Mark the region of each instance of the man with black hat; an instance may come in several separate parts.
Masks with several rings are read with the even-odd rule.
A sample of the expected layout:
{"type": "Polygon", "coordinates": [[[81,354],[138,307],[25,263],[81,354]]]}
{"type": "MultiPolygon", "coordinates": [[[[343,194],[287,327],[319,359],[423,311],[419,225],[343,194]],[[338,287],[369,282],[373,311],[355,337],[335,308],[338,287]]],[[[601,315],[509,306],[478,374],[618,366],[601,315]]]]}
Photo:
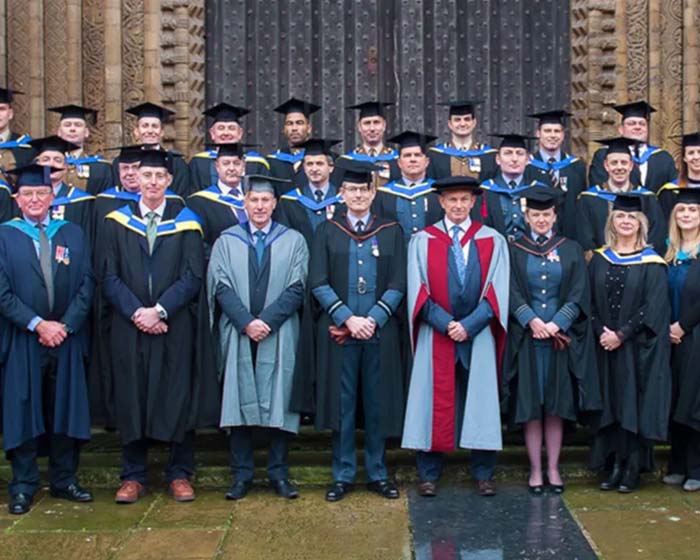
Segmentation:
{"type": "Polygon", "coordinates": [[[444,461],[444,453],[453,451],[457,447],[471,449],[471,470],[479,496],[493,496],[496,491],[492,478],[496,462],[496,451],[502,448],[498,382],[508,314],[509,260],[507,243],[497,231],[470,219],[470,213],[480,193],[478,179],[466,176],[455,176],[437,181],[434,185],[445,213],[445,218],[413,235],[408,248],[408,291],[407,298],[410,336],[414,353],[401,447],[417,450],[418,490],[423,497],[435,497],[444,461]]]}
{"type": "MultiPolygon", "coordinates": [[[[311,135],[312,129],[310,118],[311,114],[317,112],[321,107],[312,103],[292,97],[273,110],[284,115],[283,132],[288,144],[287,148],[281,148],[266,156],[270,166],[270,175],[296,183],[297,181],[302,184],[306,181],[302,167],[304,152],[300,145],[304,143],[311,135]]],[[[285,193],[277,191],[278,197],[285,193]]]]}
{"type": "Polygon", "coordinates": [[[108,215],[104,226],[105,254],[101,280],[105,297],[111,308],[111,370],[116,374],[111,386],[116,425],[122,442],[122,484],[115,497],[116,503],[134,503],[145,493],[149,441],[155,440],[169,443],[171,453],[164,470],[169,492],[176,501],[192,501],[195,496],[188,479],[194,472],[193,430],[206,413],[211,411],[201,399],[207,393],[209,369],[199,368],[198,350],[195,342],[201,334],[207,332],[204,313],[197,313],[196,308],[206,304],[204,286],[204,257],[201,226],[196,215],[187,208],[181,209],[167,200],[165,194],[172,178],[167,168],[168,151],[146,150],[141,153],[139,170],[141,197],[135,206],[126,205],[108,215]]]}
{"type": "Polygon", "coordinates": [[[450,131],[450,141],[431,147],[428,152],[431,162],[429,173],[435,180],[451,176],[469,176],[477,178],[482,182],[495,176],[497,169],[495,160],[496,150],[487,144],[475,142],[474,137],[474,132],[478,124],[475,111],[475,106],[483,103],[483,100],[460,100],[439,103],[439,105],[449,107],[448,127],[450,131]]]}
{"type": "MultiPolygon", "coordinates": [[[[620,136],[635,141],[629,147],[634,165],[631,178],[633,184],[642,186],[655,193],[665,184],[677,178],[677,170],[672,156],[665,150],[648,144],[649,136],[649,125],[651,114],[656,111],[652,106],[645,101],[634,102],[615,106],[614,108],[621,116],[621,122],[618,129],[620,136]]],[[[601,185],[609,179],[604,163],[607,148],[600,148],[594,155],[589,170],[589,185],[601,185]]]]}
{"type": "Polygon", "coordinates": [[[539,146],[537,151],[531,154],[530,165],[547,173],[553,186],[563,194],[562,201],[557,203],[561,206],[558,211],[559,217],[557,226],[562,235],[571,239],[575,239],[576,233],[576,202],[580,193],[587,188],[586,166],[583,160],[563,151],[562,147],[566,136],[565,119],[573,115],[563,109],[530,114],[529,117],[538,119],[536,134],[539,146]]]}
{"type": "Polygon", "coordinates": [[[427,153],[427,145],[437,137],[412,131],[405,131],[389,139],[399,145],[397,164],[400,170],[401,178],[389,182],[377,188],[377,195],[372,206],[377,215],[390,220],[398,221],[402,228],[407,243],[413,234],[442,217],[442,209],[432,187],[434,180],[426,177],[426,171],[430,163],[427,153]]]}
{"type": "Polygon", "coordinates": [[[603,163],[608,179],[600,185],[594,185],[582,192],[577,203],[577,239],[584,249],[588,261],[592,256],[592,252],[605,244],[605,226],[611,206],[618,194],[632,194],[641,196],[642,210],[649,220],[648,240],[655,248],[657,252],[663,252],[667,231],[664,216],[655,194],[646,188],[635,186],[631,181],[631,176],[634,166],[631,149],[637,142],[629,138],[619,137],[599,141],[607,146],[603,163]]]}
{"type": "Polygon", "coordinates": [[[527,143],[532,137],[516,134],[496,134],[501,140],[496,159],[498,172],[494,178],[480,184],[485,192],[481,202],[472,209],[472,217],[491,227],[512,241],[521,237],[526,231],[524,216],[524,201],[521,197],[524,190],[533,186],[550,186],[548,175],[543,171],[529,164],[529,156],[527,143]]]}
{"type": "MultiPolygon", "coordinates": [[[[374,101],[369,101],[346,107],[350,110],[359,110],[359,115],[356,126],[360,139],[360,144],[351,151],[341,157],[356,161],[374,163],[379,169],[375,177],[376,186],[384,185],[391,180],[401,177],[396,161],[398,154],[395,150],[385,145],[384,138],[387,126],[386,108],[395,105],[391,103],[374,101]]],[[[342,179],[333,176],[332,180],[338,182],[342,179]]]]}
{"type": "Polygon", "coordinates": [[[57,131],[57,136],[79,147],[66,155],[67,171],[63,182],[70,187],[76,187],[90,194],[95,195],[110,188],[114,185],[111,165],[102,155],[87,155],[84,150],[85,146],[90,134],[89,123],[94,123],[98,111],[73,104],[48,109],[60,115],[60,119],[57,131]]]}
{"type": "MultiPolygon", "coordinates": [[[[224,144],[240,144],[243,137],[244,130],[240,123],[240,119],[251,111],[250,110],[222,102],[211,107],[203,112],[204,116],[212,118],[212,124],[208,130],[212,143],[209,149],[194,155],[190,161],[189,165],[193,186],[195,192],[217,184],[219,178],[214,163],[217,157],[217,145],[224,144]]],[[[255,174],[264,175],[270,171],[270,165],[264,157],[256,152],[250,151],[243,155],[245,163],[245,175],[255,174]]]]}
{"type": "Polygon", "coordinates": [[[325,221],[331,219],[344,202],[335,184],[330,181],[331,175],[334,168],[334,159],[331,148],[340,141],[331,139],[311,138],[301,145],[304,150],[303,165],[304,173],[308,180],[307,184],[288,191],[282,196],[277,207],[275,219],[281,223],[302,233],[309,247],[312,243],[313,236],[318,226],[325,221]]]}
{"type": "MultiPolygon", "coordinates": [[[[136,124],[132,132],[135,142],[146,145],[159,150],[164,149],[161,143],[165,133],[164,126],[175,113],[165,108],[150,102],[146,102],[130,108],[125,111],[136,117],[136,124]]],[[[189,195],[193,189],[188,165],[184,162],[181,155],[171,150],[166,150],[170,156],[167,160],[168,170],[172,177],[170,189],[183,198],[189,195]]],[[[118,167],[119,157],[113,160],[113,176],[118,177],[118,167]]]]}
{"type": "Polygon", "coordinates": [[[243,498],[251,488],[254,474],[253,429],[263,431],[270,439],[267,471],[270,485],[278,495],[288,499],[297,498],[298,491],[288,479],[288,438],[299,431],[300,415],[290,411],[294,367],[300,326],[298,313],[304,300],[309,254],[303,235],[272,220],[276,204],[276,193],[271,179],[263,176],[246,176],[247,188],[244,202],[249,218],[247,222],[227,229],[215,243],[209,264],[207,279],[209,306],[217,320],[211,325],[219,338],[221,350],[223,393],[220,428],[230,429],[230,464],[234,481],[225,498],[235,500],[243,498]]]}
{"type": "Polygon", "coordinates": [[[51,184],[54,194],[51,206],[51,215],[53,219],[66,220],[80,226],[91,243],[94,230],[94,196],[74,186],[68,186],[64,181],[68,169],[66,154],[79,148],[78,146],[57,136],[51,136],[32,140],[30,143],[37,153],[36,162],[41,165],[52,167],[51,184]]]}
{"type": "Polygon", "coordinates": [[[373,215],[370,208],[376,192],[371,174],[375,167],[371,163],[344,160],[341,192],[348,210],[321,224],[314,235],[309,272],[309,284],[313,295],[314,315],[317,319],[310,340],[300,342],[304,349],[315,341],[315,366],[296,373],[307,377],[301,384],[315,389],[315,422],[318,430],[333,430],[332,444],[333,452],[332,466],[333,482],[326,494],[327,501],[340,501],[352,489],[357,470],[355,438],[357,399],[362,401],[365,435],[365,465],[369,489],[388,499],[398,498],[400,492],[390,480],[385,460],[385,438],[400,435],[403,418],[404,376],[401,354],[401,335],[396,313],[405,294],[405,245],[399,224],[373,215]]]}
{"type": "Polygon", "coordinates": [[[87,333],[85,328],[94,290],[94,278],[90,264],[90,246],[79,227],[66,221],[52,218],[50,211],[53,196],[51,168],[33,164],[12,171],[16,176],[16,199],[22,215],[0,226],[0,311],[10,346],[1,349],[0,361],[3,365],[2,408],[5,419],[3,445],[12,465],[13,479],[9,485],[9,513],[14,514],[28,513],[41,479],[36,459],[39,452],[39,438],[43,436],[49,440],[49,480],[51,496],[78,502],[92,502],[92,494],[79,486],[76,476],[80,444],[90,439],[90,420],[86,379],[83,356],[87,333]]]}
{"type": "MultiPolygon", "coordinates": [[[[31,138],[29,135],[12,132],[11,125],[14,115],[12,104],[14,95],[21,94],[22,92],[6,88],[0,88],[0,181],[10,182],[6,171],[13,168],[23,166],[31,163],[35,155],[34,151],[29,144],[31,138]]],[[[4,221],[11,217],[3,212],[2,216],[4,221]]],[[[2,208],[6,206],[3,203],[2,208]]]]}
{"type": "Polygon", "coordinates": [[[694,132],[670,138],[681,138],[681,150],[679,166],[679,174],[678,178],[663,185],[657,192],[657,196],[663,212],[668,221],[672,210],[677,200],[677,194],[680,189],[688,188],[693,189],[700,189],[700,132],[694,132]]]}

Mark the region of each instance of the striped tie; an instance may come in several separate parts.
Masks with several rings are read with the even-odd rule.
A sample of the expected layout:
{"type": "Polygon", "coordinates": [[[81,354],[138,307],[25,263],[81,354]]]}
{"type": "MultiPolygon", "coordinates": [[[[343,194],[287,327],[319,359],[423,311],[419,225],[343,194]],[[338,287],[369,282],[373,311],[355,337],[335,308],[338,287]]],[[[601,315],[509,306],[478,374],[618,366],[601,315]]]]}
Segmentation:
{"type": "Polygon", "coordinates": [[[460,226],[456,225],[452,227],[453,234],[452,235],[452,249],[458,273],[460,286],[464,286],[466,266],[463,249],[459,239],[460,234],[463,230],[460,226]]]}

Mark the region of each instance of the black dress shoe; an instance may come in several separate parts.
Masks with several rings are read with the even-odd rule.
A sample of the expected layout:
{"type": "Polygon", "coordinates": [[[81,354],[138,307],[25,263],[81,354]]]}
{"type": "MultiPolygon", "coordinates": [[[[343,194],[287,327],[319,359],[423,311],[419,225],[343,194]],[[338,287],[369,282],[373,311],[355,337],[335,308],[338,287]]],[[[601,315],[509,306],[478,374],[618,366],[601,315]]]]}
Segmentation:
{"type": "Polygon", "coordinates": [[[352,490],[353,484],[340,481],[334,481],[330,487],[327,491],[326,496],[326,500],[330,502],[334,502],[342,500],[348,492],[352,490]]]}
{"type": "Polygon", "coordinates": [[[280,480],[269,480],[269,486],[280,496],[287,499],[295,499],[300,495],[297,489],[288,479],[284,479],[280,480]]]}
{"type": "Polygon", "coordinates": [[[367,488],[371,491],[375,492],[388,499],[395,499],[399,498],[399,490],[393,483],[388,480],[381,480],[377,481],[374,481],[367,484],[367,488]]]}
{"type": "Polygon", "coordinates": [[[252,481],[235,481],[229,489],[225,495],[226,500],[237,500],[241,499],[246,496],[248,492],[252,487],[252,481]]]}
{"type": "Polygon", "coordinates": [[[540,484],[541,485],[532,485],[528,484],[528,492],[532,495],[538,496],[542,496],[544,493],[544,485],[540,484]]]}
{"type": "Polygon", "coordinates": [[[558,485],[550,484],[550,488],[553,493],[556,494],[560,494],[564,493],[565,489],[565,487],[562,483],[562,485],[558,485]]]}
{"type": "Polygon", "coordinates": [[[34,498],[30,495],[22,493],[17,493],[19,494],[12,495],[10,501],[8,505],[8,510],[10,514],[21,515],[29,512],[34,498]]]}
{"type": "Polygon", "coordinates": [[[623,473],[621,464],[616,462],[608,478],[600,483],[599,489],[605,491],[616,490],[619,484],[622,478],[623,473]]]}
{"type": "Polygon", "coordinates": [[[50,495],[55,498],[63,499],[76,502],[93,502],[93,495],[89,491],[82,489],[76,482],[65,488],[50,488],[50,495]]]}

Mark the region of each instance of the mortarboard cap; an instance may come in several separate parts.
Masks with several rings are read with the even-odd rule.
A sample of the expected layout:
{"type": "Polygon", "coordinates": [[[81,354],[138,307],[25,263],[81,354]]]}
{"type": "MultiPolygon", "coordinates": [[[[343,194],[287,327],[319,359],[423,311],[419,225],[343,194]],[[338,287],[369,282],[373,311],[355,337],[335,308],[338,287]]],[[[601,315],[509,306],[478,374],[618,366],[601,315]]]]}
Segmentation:
{"type": "Polygon", "coordinates": [[[142,153],[144,149],[143,145],[138,144],[136,145],[121,146],[117,147],[108,149],[111,150],[119,150],[119,163],[133,163],[140,162],[142,157],[142,153]]]}
{"type": "Polygon", "coordinates": [[[292,97],[274,109],[274,111],[287,115],[291,113],[302,113],[307,119],[313,113],[318,111],[321,107],[318,105],[292,97]]]}
{"type": "Polygon", "coordinates": [[[449,106],[449,116],[458,115],[475,115],[475,106],[483,103],[483,100],[478,99],[476,100],[462,100],[442,102],[437,104],[441,106],[449,106]]]}
{"type": "Polygon", "coordinates": [[[650,119],[651,113],[656,112],[655,108],[645,101],[638,101],[630,103],[617,105],[612,108],[622,116],[622,120],[633,117],[638,118],[650,119]]]}
{"type": "Polygon", "coordinates": [[[641,195],[631,192],[627,192],[629,193],[617,194],[612,206],[612,210],[615,210],[627,212],[642,212],[642,202],[641,195]]]}
{"type": "Polygon", "coordinates": [[[551,187],[535,186],[525,190],[522,196],[526,199],[526,204],[527,208],[535,210],[545,210],[556,207],[561,199],[562,194],[560,190],[551,187]]]}
{"type": "Polygon", "coordinates": [[[269,192],[276,196],[277,196],[277,190],[282,190],[281,187],[286,184],[290,184],[291,181],[284,179],[275,178],[275,177],[252,174],[242,177],[244,192],[252,191],[255,192],[269,192]]]}
{"type": "Polygon", "coordinates": [[[59,114],[61,120],[66,119],[81,119],[87,121],[94,122],[97,114],[96,110],[73,104],[66,105],[50,108],[47,110],[59,114]]]}
{"type": "Polygon", "coordinates": [[[140,161],[141,163],[141,167],[165,167],[170,173],[172,164],[171,160],[174,155],[164,150],[146,149],[142,149],[140,161]]]}
{"type": "Polygon", "coordinates": [[[13,96],[17,94],[22,94],[23,92],[7,88],[0,88],[0,103],[11,104],[13,100],[13,96]]]}
{"type": "Polygon", "coordinates": [[[346,107],[349,110],[360,110],[359,119],[378,116],[386,119],[386,113],[384,109],[386,107],[393,106],[395,103],[374,101],[370,101],[346,107]]]}
{"type": "Polygon", "coordinates": [[[311,138],[296,147],[305,149],[304,155],[333,155],[331,149],[335,145],[341,142],[341,140],[316,138],[311,138]]]}
{"type": "Polygon", "coordinates": [[[342,172],[342,182],[361,183],[370,183],[372,180],[372,172],[380,170],[379,168],[371,162],[354,160],[346,157],[339,157],[335,163],[335,169],[340,169],[342,172]]]}
{"type": "Polygon", "coordinates": [[[501,142],[498,149],[507,147],[528,149],[527,141],[536,139],[534,137],[525,135],[517,134],[491,134],[490,136],[501,138],[501,142]]]}
{"type": "Polygon", "coordinates": [[[630,148],[631,147],[639,143],[637,140],[621,137],[614,137],[616,138],[602,139],[597,141],[598,143],[606,145],[608,149],[606,155],[614,153],[621,153],[631,155],[630,148]]]}
{"type": "Polygon", "coordinates": [[[472,192],[476,195],[480,195],[482,192],[480,182],[476,178],[468,176],[452,176],[433,182],[433,188],[440,194],[452,191],[468,191],[472,192]]]}
{"type": "Polygon", "coordinates": [[[690,133],[681,135],[670,136],[669,138],[676,139],[681,139],[683,149],[684,148],[690,146],[700,146],[700,132],[694,132],[690,133]]]}
{"type": "Polygon", "coordinates": [[[391,142],[399,144],[400,149],[417,146],[424,152],[426,151],[427,144],[437,139],[438,137],[412,131],[404,131],[388,139],[391,142]]]}
{"type": "Polygon", "coordinates": [[[204,115],[212,118],[214,123],[219,122],[239,122],[240,118],[251,112],[249,109],[238,107],[224,102],[214,105],[203,112],[204,115]]]}
{"type": "Polygon", "coordinates": [[[46,137],[33,139],[28,143],[34,148],[38,154],[48,151],[55,151],[63,153],[71,152],[80,148],[78,145],[63,139],[55,135],[46,137]]]}
{"type": "Polygon", "coordinates": [[[696,204],[700,205],[700,188],[692,188],[688,187],[673,189],[672,188],[672,192],[677,196],[674,201],[674,205],[679,203],[688,204],[696,204]]]}
{"type": "Polygon", "coordinates": [[[51,173],[60,170],[56,168],[33,163],[7,171],[7,173],[17,176],[14,185],[15,191],[24,186],[51,186],[51,173]]]}
{"type": "Polygon", "coordinates": [[[207,144],[207,146],[212,148],[217,151],[217,157],[237,157],[242,158],[244,154],[244,147],[249,145],[248,144],[238,143],[220,143],[218,144],[207,144]]]}
{"type": "Polygon", "coordinates": [[[125,110],[126,112],[137,117],[137,119],[150,117],[159,119],[163,123],[168,121],[175,113],[175,112],[153,103],[149,102],[145,102],[125,110]]]}
{"type": "Polygon", "coordinates": [[[530,114],[528,117],[538,119],[539,121],[539,126],[547,124],[558,124],[564,126],[566,118],[572,116],[572,113],[564,110],[551,110],[553,111],[548,111],[530,114]]]}

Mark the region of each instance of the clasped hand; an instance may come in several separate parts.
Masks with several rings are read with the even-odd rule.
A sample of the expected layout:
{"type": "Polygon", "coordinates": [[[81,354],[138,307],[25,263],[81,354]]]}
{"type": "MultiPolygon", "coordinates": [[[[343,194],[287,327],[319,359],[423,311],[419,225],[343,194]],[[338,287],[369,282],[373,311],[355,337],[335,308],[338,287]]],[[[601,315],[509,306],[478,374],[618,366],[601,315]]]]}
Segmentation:
{"type": "Polygon", "coordinates": [[[167,333],[168,329],[168,325],[161,319],[157,309],[154,307],[142,307],[137,309],[132,317],[132,321],[137,328],[143,332],[153,335],[159,335],[167,333]]]}
{"type": "Polygon", "coordinates": [[[46,347],[53,348],[60,346],[67,337],[68,335],[64,325],[62,323],[55,321],[49,321],[41,320],[35,328],[35,332],[39,335],[39,343],[46,347]]]}
{"type": "Polygon", "coordinates": [[[617,349],[623,344],[616,332],[604,326],[603,328],[604,330],[599,339],[599,343],[605,350],[612,351],[617,349]]]}
{"type": "Polygon", "coordinates": [[[251,339],[256,342],[260,342],[269,335],[271,331],[271,327],[264,322],[260,319],[253,319],[245,328],[245,332],[247,336],[251,339]]]}
{"type": "Polygon", "coordinates": [[[529,322],[528,325],[531,330],[533,338],[542,340],[554,337],[560,330],[559,326],[552,322],[551,321],[546,323],[540,318],[536,317],[529,322]]]}
{"type": "Polygon", "coordinates": [[[367,340],[373,336],[376,329],[376,322],[371,317],[362,317],[353,315],[345,321],[345,324],[349,330],[352,337],[356,339],[367,340]]]}
{"type": "Polygon", "coordinates": [[[453,321],[448,322],[447,331],[447,335],[455,342],[465,342],[468,338],[468,334],[465,328],[457,321],[453,321]]]}
{"type": "Polygon", "coordinates": [[[670,327],[670,339],[672,344],[680,344],[684,335],[685,335],[685,331],[680,326],[679,322],[674,322],[670,327]]]}

